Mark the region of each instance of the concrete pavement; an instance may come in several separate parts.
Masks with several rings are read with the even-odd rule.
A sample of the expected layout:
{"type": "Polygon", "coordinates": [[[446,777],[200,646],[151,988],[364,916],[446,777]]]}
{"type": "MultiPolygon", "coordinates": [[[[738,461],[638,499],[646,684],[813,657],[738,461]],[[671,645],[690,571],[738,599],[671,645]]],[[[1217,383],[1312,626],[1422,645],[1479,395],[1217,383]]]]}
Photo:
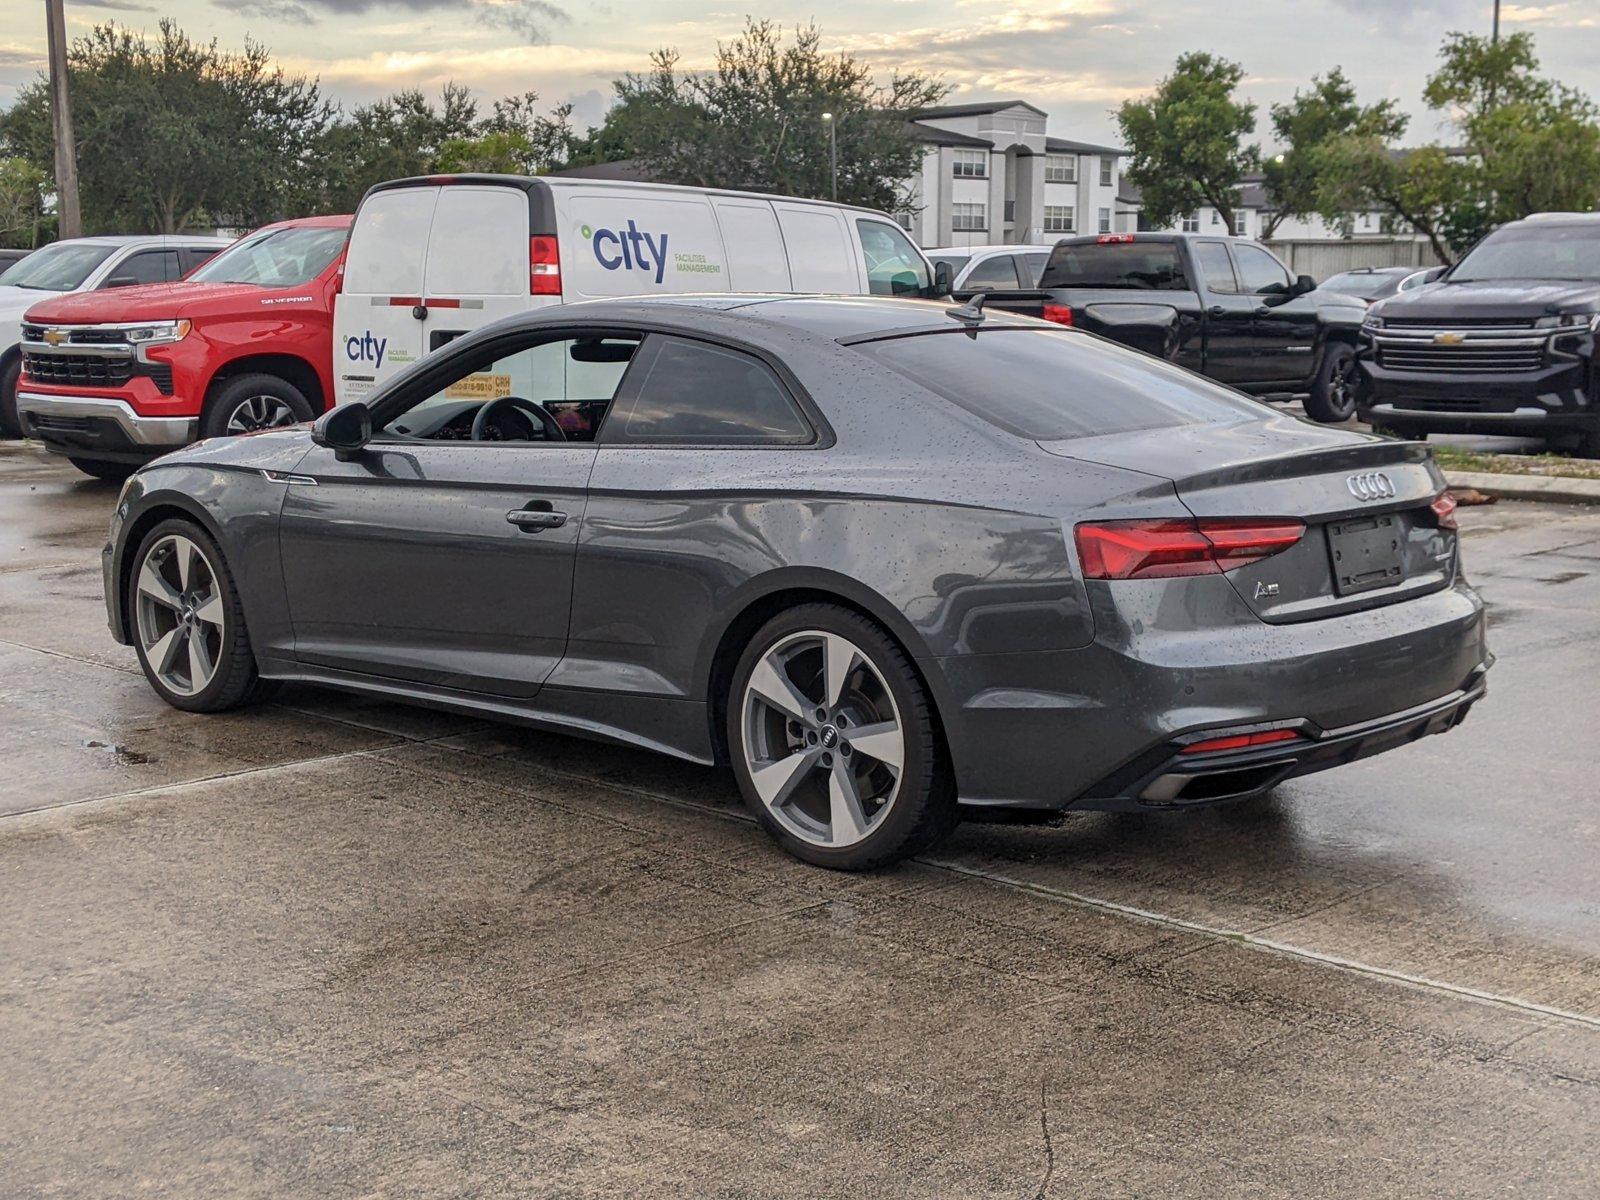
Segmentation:
{"type": "Polygon", "coordinates": [[[164,708],[104,630],[95,557],[114,492],[15,444],[0,444],[0,1073],[0,1196],[1489,1196],[1590,1196],[1600,1190],[1600,902],[1596,770],[1600,765],[1600,509],[1506,503],[1464,512],[1467,567],[1491,602],[1497,663],[1489,697],[1456,733],[1290,784],[1261,804],[1168,817],[1070,816],[1044,826],[968,825],[928,860],[869,877],[826,874],[784,858],[743,814],[728,776],[638,752],[297,688],[267,708],[205,719],[164,708]]]}

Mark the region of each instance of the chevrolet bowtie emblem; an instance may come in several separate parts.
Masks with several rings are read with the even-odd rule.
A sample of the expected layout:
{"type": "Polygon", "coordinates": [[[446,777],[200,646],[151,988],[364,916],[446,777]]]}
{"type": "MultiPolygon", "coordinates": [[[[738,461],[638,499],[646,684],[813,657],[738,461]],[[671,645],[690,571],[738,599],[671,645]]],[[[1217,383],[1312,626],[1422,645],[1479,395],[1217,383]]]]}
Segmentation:
{"type": "Polygon", "coordinates": [[[1444,332],[1435,335],[1433,339],[1434,344],[1441,345],[1452,346],[1461,345],[1466,340],[1463,334],[1451,332],[1444,332]]]}
{"type": "Polygon", "coordinates": [[[48,344],[52,346],[57,346],[67,339],[65,334],[58,330],[54,329],[48,329],[43,334],[43,340],[48,344]]]}

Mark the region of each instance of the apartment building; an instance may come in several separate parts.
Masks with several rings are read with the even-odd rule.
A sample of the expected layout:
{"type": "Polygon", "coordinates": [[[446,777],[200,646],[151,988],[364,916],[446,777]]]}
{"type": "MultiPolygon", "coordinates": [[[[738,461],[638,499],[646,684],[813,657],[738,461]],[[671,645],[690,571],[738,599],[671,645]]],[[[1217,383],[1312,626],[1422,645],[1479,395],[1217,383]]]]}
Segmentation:
{"type": "Polygon", "coordinates": [[[927,146],[919,173],[910,183],[911,210],[901,215],[901,221],[923,247],[1039,243],[1069,234],[1121,231],[1117,215],[1121,149],[1047,135],[1047,113],[1024,101],[1006,100],[934,107],[917,113],[907,129],[927,146]]]}

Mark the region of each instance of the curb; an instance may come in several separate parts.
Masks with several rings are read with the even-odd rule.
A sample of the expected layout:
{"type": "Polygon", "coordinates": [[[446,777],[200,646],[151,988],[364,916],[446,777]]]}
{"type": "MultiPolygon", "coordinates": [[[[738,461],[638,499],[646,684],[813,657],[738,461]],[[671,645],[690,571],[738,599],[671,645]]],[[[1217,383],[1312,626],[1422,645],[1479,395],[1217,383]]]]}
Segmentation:
{"type": "Polygon", "coordinates": [[[1503,499],[1588,504],[1600,504],[1600,478],[1592,479],[1451,470],[1443,473],[1450,488],[1471,488],[1503,499]]]}

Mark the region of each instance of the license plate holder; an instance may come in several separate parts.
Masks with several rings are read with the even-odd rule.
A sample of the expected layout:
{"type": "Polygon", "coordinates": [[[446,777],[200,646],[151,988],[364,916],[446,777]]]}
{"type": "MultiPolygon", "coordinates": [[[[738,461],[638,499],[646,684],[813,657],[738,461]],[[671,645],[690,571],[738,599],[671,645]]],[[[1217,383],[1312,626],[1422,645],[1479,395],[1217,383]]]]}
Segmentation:
{"type": "Polygon", "coordinates": [[[1330,557],[1336,591],[1339,596],[1355,595],[1400,584],[1404,579],[1404,557],[1405,533],[1398,514],[1388,514],[1332,523],[1327,528],[1330,557]]]}

